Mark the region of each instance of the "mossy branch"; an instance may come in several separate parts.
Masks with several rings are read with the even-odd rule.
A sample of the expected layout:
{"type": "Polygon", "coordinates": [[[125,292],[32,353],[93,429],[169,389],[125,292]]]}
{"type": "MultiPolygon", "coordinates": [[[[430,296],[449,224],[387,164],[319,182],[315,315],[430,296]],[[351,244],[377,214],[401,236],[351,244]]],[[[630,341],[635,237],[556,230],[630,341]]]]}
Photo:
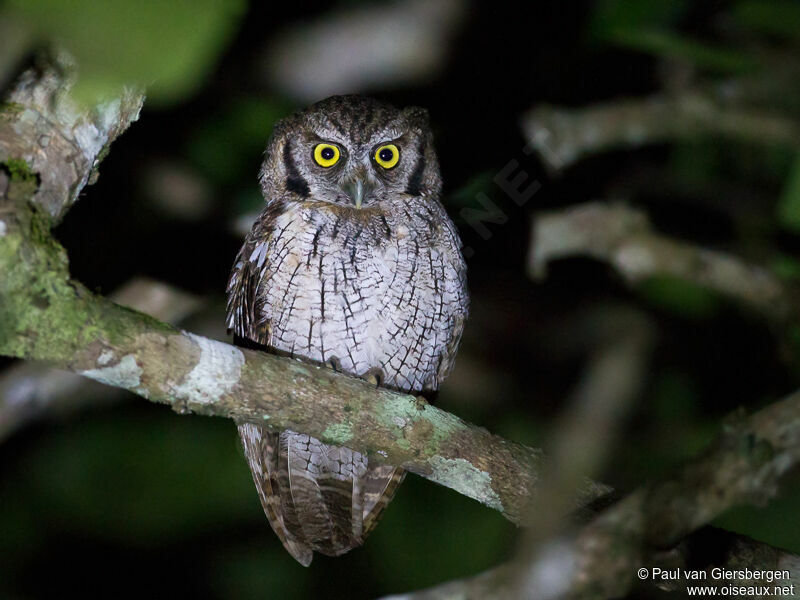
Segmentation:
{"type": "Polygon", "coordinates": [[[0,355],[42,360],[113,386],[126,389],[152,401],[168,404],[176,411],[228,417],[306,432],[328,443],[345,444],[367,454],[372,459],[385,460],[458,491],[504,513],[511,521],[520,522],[527,500],[533,493],[541,460],[541,452],[502,439],[411,396],[385,390],[323,368],[236,347],[178,330],[143,314],[131,311],[89,291],[69,277],[64,250],[37,227],[35,212],[17,207],[17,211],[4,213],[5,233],[0,239],[0,270],[5,274],[0,284],[0,355]]]}
{"type": "MultiPolygon", "coordinates": [[[[84,110],[69,102],[70,67],[68,59],[65,67],[24,73],[9,102],[0,111],[0,160],[5,164],[0,189],[0,355],[41,360],[167,405],[177,411],[220,416],[306,432],[328,443],[348,445],[375,460],[393,463],[493,507],[514,522],[522,522],[528,500],[533,494],[542,457],[539,451],[500,438],[409,395],[395,393],[322,368],[243,349],[175,329],[144,314],[129,310],[93,293],[69,276],[67,254],[50,234],[50,227],[63,216],[92,175],[111,141],[137,117],[142,98],[129,91],[84,110]],[[45,150],[32,148],[43,135],[50,138],[45,150]],[[47,151],[54,143],[63,144],[58,152],[47,151]],[[92,134],[92,144],[84,144],[87,132],[92,134]]],[[[599,486],[586,491],[591,497],[604,489],[599,486]]]]}

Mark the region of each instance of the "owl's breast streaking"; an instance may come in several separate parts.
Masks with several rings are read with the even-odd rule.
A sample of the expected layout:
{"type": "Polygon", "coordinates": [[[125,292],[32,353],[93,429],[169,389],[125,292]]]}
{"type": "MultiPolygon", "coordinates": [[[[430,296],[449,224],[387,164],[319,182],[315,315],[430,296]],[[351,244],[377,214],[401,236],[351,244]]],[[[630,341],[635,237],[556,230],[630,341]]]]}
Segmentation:
{"type": "Polygon", "coordinates": [[[378,375],[383,385],[407,391],[433,391],[449,370],[467,312],[464,266],[455,230],[438,202],[398,201],[396,206],[356,209],[312,201],[273,203],[263,212],[264,226],[253,230],[241,252],[230,286],[243,283],[238,278],[254,277],[256,321],[263,324],[267,346],[290,355],[333,365],[354,376],[378,375]]]}

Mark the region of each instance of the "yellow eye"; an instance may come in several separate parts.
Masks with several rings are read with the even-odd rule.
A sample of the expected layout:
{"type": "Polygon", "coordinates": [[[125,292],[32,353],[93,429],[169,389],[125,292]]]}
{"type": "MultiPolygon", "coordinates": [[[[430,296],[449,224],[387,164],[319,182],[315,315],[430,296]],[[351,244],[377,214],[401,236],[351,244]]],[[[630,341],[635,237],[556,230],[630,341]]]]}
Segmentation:
{"type": "Polygon", "coordinates": [[[321,166],[326,168],[335,165],[339,160],[340,156],[340,152],[337,146],[325,143],[320,143],[315,146],[313,155],[316,162],[321,166]]]}
{"type": "Polygon", "coordinates": [[[387,144],[381,146],[375,151],[374,158],[377,163],[382,167],[386,169],[392,169],[399,161],[400,155],[398,147],[393,144],[387,144]]]}

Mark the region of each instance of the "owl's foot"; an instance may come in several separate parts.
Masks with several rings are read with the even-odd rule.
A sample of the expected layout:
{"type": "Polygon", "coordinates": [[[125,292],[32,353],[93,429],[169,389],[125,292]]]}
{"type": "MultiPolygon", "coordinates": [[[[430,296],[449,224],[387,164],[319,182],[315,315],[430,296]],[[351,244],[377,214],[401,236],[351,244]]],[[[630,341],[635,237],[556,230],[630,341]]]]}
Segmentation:
{"type": "Polygon", "coordinates": [[[385,378],[382,369],[378,367],[373,367],[361,376],[364,380],[373,385],[377,387],[381,385],[385,378]]]}

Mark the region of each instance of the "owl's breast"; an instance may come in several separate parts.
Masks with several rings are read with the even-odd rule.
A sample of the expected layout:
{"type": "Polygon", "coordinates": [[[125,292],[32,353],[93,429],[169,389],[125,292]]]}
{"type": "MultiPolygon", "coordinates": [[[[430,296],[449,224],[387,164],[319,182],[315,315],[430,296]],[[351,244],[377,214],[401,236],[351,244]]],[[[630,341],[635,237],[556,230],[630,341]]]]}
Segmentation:
{"type": "MultiPolygon", "coordinates": [[[[349,374],[359,376],[372,372],[378,374],[385,385],[409,391],[437,388],[439,367],[462,323],[466,310],[466,292],[463,287],[463,264],[457,247],[445,237],[442,241],[417,235],[413,223],[378,213],[358,213],[354,219],[345,211],[301,208],[284,213],[277,218],[263,265],[258,292],[266,319],[270,325],[270,346],[291,355],[331,364],[349,374]]],[[[257,248],[252,252],[261,257],[257,248]]]]}

